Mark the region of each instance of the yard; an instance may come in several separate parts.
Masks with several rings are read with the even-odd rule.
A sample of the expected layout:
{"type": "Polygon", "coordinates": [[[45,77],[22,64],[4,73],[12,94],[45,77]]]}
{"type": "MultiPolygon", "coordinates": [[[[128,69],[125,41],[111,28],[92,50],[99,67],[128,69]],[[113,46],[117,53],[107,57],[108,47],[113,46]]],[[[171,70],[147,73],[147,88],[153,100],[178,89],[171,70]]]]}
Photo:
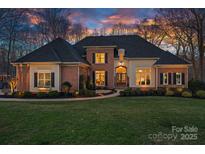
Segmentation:
{"type": "Polygon", "coordinates": [[[119,97],[102,100],[85,101],[77,102],[6,102],[0,102],[0,144],[205,144],[205,100],[171,97],[119,97]],[[189,135],[194,133],[188,133],[189,137],[184,140],[180,139],[181,137],[179,132],[176,140],[167,139],[165,138],[161,140],[150,138],[149,134],[160,134],[158,133],[168,134],[172,134],[172,126],[176,126],[180,128],[186,126],[193,126],[198,128],[197,136],[196,140],[189,136],[189,135]]]}

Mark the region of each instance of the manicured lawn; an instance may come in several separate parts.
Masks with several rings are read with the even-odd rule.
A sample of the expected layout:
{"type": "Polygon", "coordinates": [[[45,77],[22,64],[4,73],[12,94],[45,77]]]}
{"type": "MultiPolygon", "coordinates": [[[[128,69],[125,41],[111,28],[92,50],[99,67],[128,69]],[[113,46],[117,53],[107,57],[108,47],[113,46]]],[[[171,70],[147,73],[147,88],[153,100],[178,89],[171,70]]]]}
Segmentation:
{"type": "Polygon", "coordinates": [[[20,102],[0,102],[0,144],[205,144],[205,100],[168,97],[119,97],[102,100],[75,102],[20,102]],[[151,139],[147,136],[150,134],[155,134],[160,132],[165,133],[171,133],[171,126],[184,127],[185,125],[198,127],[198,140],[185,141],[181,140],[179,135],[176,140],[161,140],[151,139]]]}

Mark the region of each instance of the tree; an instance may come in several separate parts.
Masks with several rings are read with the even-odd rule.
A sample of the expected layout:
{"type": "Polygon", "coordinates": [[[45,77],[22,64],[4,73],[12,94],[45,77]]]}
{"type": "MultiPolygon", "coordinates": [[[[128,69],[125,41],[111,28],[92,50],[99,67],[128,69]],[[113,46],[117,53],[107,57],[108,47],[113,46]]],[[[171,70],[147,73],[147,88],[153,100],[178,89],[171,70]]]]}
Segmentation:
{"type": "Polygon", "coordinates": [[[46,41],[50,41],[60,37],[65,39],[67,36],[69,32],[71,24],[69,20],[69,16],[70,14],[68,9],[61,9],[54,8],[50,9],[40,9],[34,10],[33,16],[34,14],[37,18],[39,22],[36,26],[38,30],[39,30],[46,41]]]}

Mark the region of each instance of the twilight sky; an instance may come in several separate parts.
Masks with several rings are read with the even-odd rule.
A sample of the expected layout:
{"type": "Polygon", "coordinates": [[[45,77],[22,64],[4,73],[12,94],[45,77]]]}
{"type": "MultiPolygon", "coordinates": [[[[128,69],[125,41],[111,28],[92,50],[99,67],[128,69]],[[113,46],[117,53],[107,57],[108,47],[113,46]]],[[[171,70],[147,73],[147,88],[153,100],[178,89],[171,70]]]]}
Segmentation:
{"type": "Polygon", "coordinates": [[[124,8],[120,9],[112,8],[104,8],[106,9],[101,8],[93,9],[94,8],[86,9],[80,9],[74,8],[70,10],[71,14],[70,19],[75,23],[81,23],[90,29],[100,28],[103,27],[107,28],[113,26],[111,25],[116,24],[120,22],[124,24],[132,24],[140,22],[138,21],[145,18],[150,18],[154,17],[155,13],[156,13],[154,9],[138,9],[124,8]]]}

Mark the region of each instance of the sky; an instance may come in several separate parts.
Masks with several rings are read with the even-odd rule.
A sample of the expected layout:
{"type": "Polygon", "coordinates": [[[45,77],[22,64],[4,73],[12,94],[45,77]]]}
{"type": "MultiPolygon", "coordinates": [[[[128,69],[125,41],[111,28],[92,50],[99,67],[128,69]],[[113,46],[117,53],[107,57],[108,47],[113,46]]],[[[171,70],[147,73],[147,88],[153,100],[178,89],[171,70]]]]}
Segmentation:
{"type": "Polygon", "coordinates": [[[75,9],[70,9],[70,14],[71,12],[70,18],[73,23],[80,23],[90,29],[96,29],[104,27],[105,28],[111,27],[114,24],[120,23],[127,24],[127,25],[132,24],[139,23],[140,20],[147,18],[152,18],[155,16],[156,12],[154,9],[150,9],[124,8],[95,8],[97,9],[91,8],[86,8],[82,9],[73,8],[75,9]]]}

